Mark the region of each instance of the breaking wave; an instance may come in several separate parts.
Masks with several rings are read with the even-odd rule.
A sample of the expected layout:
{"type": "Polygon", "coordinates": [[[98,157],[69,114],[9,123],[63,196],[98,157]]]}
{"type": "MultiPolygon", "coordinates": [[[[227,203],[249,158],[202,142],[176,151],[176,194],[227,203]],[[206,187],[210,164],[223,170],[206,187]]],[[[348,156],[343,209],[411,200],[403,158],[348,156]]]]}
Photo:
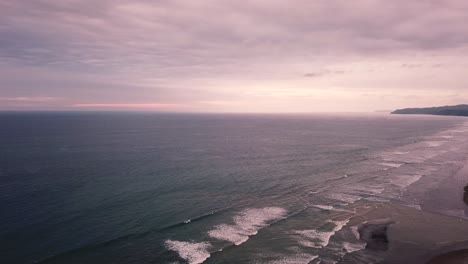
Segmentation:
{"type": "Polygon", "coordinates": [[[296,230],[291,233],[301,236],[298,242],[305,247],[320,248],[326,247],[328,245],[331,238],[334,234],[342,229],[350,220],[338,221],[333,221],[329,220],[328,223],[333,223],[334,227],[329,231],[323,231],[314,229],[308,230],[296,230]]]}
{"type": "Polygon", "coordinates": [[[166,247],[171,250],[177,252],[180,257],[184,259],[190,264],[199,264],[203,262],[211,256],[208,250],[211,246],[208,242],[198,242],[200,243],[192,242],[188,242],[171,240],[167,240],[165,243],[166,247]]]}
{"type": "Polygon", "coordinates": [[[254,208],[244,210],[234,217],[234,224],[223,224],[216,226],[213,230],[208,231],[208,235],[213,238],[230,242],[237,246],[248,240],[249,236],[257,234],[258,230],[268,225],[272,221],[285,217],[287,212],[285,209],[277,207],[267,207],[258,209],[254,208]]]}

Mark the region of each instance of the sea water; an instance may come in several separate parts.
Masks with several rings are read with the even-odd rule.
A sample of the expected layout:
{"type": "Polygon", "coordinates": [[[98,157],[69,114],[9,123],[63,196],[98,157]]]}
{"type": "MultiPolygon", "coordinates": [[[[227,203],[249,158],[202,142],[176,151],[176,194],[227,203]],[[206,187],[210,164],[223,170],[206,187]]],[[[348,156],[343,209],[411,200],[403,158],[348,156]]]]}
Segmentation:
{"type": "Polygon", "coordinates": [[[420,195],[431,186],[426,179],[449,177],[449,172],[456,170],[467,154],[468,124],[464,118],[450,117],[342,114],[288,115],[183,114],[129,113],[98,113],[6,112],[0,114],[0,263],[7,263],[235,263],[337,263],[346,254],[354,254],[365,247],[356,236],[355,227],[347,225],[354,212],[348,206],[357,202],[390,202],[421,209],[420,195]],[[408,195],[408,188],[415,188],[414,195],[408,195]]]}

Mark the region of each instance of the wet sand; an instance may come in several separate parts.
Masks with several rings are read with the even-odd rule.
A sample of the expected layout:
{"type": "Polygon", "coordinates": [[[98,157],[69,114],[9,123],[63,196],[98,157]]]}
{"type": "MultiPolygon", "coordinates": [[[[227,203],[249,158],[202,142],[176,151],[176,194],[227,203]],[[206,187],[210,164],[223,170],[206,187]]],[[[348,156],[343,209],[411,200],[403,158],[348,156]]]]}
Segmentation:
{"type": "MultiPolygon", "coordinates": [[[[373,204],[372,208],[356,207],[359,215],[350,219],[349,226],[358,226],[367,223],[370,225],[379,225],[386,224],[388,225],[386,237],[388,240],[388,247],[383,249],[376,249],[368,245],[365,251],[377,251],[385,259],[383,263],[396,264],[412,263],[416,264],[421,263],[427,263],[432,260],[430,263],[445,263],[446,259],[453,261],[454,257],[466,256],[466,251],[461,251],[434,259],[436,257],[446,253],[464,249],[468,249],[468,221],[463,219],[432,213],[425,212],[412,208],[387,203],[383,204],[373,204]]],[[[346,264],[346,258],[341,262],[346,264]]],[[[354,257],[349,254],[348,258],[354,257]]],[[[453,262],[456,263],[466,263],[464,262],[453,262]]],[[[377,237],[382,236],[379,233],[377,237]]]]}
{"type": "MultiPolygon", "coordinates": [[[[437,188],[426,193],[423,199],[421,199],[421,208],[425,211],[440,213],[446,215],[450,215],[462,218],[468,219],[468,195],[466,191],[468,182],[468,162],[464,162],[464,166],[459,169],[452,177],[446,178],[437,188]]],[[[409,190],[407,194],[412,195],[412,190],[409,190]]],[[[438,177],[436,173],[433,177],[438,177]]]]}
{"type": "Polygon", "coordinates": [[[428,264],[453,264],[468,263],[468,250],[457,250],[459,251],[455,251],[444,254],[436,257],[431,260],[428,264]]]}
{"type": "MultiPolygon", "coordinates": [[[[463,167],[451,177],[447,179],[438,188],[428,191],[421,204],[422,210],[393,203],[355,203],[352,209],[357,212],[357,216],[350,218],[349,226],[358,226],[361,239],[367,243],[365,251],[376,255],[375,259],[384,259],[381,263],[392,264],[403,264],[407,263],[416,264],[451,264],[468,263],[468,220],[466,212],[468,212],[468,161],[463,167]],[[455,214],[451,212],[462,212],[455,214]]],[[[341,263],[356,262],[357,256],[352,254],[346,256],[341,263]]],[[[411,195],[411,189],[406,193],[411,195]]],[[[367,263],[376,263],[371,261],[367,263]]]]}
{"type": "MultiPolygon", "coordinates": [[[[385,263],[428,263],[433,264],[468,263],[468,166],[468,162],[464,162],[464,166],[451,177],[447,179],[437,188],[427,193],[421,204],[422,211],[411,208],[393,205],[383,205],[368,213],[367,217],[376,218],[388,216],[398,222],[388,228],[389,248],[385,263]]],[[[407,193],[411,196],[411,190],[407,193]]]]}

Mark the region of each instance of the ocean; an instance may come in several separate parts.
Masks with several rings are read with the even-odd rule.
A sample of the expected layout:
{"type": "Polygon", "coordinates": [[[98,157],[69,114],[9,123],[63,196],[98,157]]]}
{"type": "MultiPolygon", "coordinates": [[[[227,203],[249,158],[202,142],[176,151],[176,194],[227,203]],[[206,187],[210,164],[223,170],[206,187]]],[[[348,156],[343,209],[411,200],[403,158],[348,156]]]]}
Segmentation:
{"type": "Polygon", "coordinates": [[[379,114],[324,114],[298,115],[122,113],[117,112],[4,112],[0,114],[0,263],[23,264],[42,263],[101,263],[190,263],[375,263],[379,257],[367,251],[356,235],[356,227],[349,225],[349,219],[357,212],[350,209],[352,204],[392,203],[420,210],[432,211],[462,219],[467,215],[462,204],[453,203],[448,207],[428,203],[426,191],[437,189],[461,167],[468,154],[468,119],[459,117],[406,116],[379,114]],[[344,256],[356,254],[356,261],[343,262],[344,256]]]}

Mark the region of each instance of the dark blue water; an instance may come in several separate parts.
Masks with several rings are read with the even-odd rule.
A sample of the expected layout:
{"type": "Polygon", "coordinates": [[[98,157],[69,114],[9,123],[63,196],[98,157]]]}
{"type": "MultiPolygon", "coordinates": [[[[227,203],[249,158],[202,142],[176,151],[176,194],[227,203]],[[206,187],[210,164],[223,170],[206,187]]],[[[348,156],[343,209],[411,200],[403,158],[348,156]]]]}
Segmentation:
{"type": "Polygon", "coordinates": [[[421,141],[424,137],[457,125],[461,122],[458,118],[340,115],[199,115],[132,113],[0,113],[0,263],[200,263],[208,257],[206,263],[254,263],[268,252],[277,252],[269,258],[281,258],[281,250],[297,246],[275,228],[285,230],[299,229],[323,217],[316,211],[310,211],[311,193],[333,187],[335,178],[356,164],[368,163],[372,155],[395,147],[421,141]]]}

